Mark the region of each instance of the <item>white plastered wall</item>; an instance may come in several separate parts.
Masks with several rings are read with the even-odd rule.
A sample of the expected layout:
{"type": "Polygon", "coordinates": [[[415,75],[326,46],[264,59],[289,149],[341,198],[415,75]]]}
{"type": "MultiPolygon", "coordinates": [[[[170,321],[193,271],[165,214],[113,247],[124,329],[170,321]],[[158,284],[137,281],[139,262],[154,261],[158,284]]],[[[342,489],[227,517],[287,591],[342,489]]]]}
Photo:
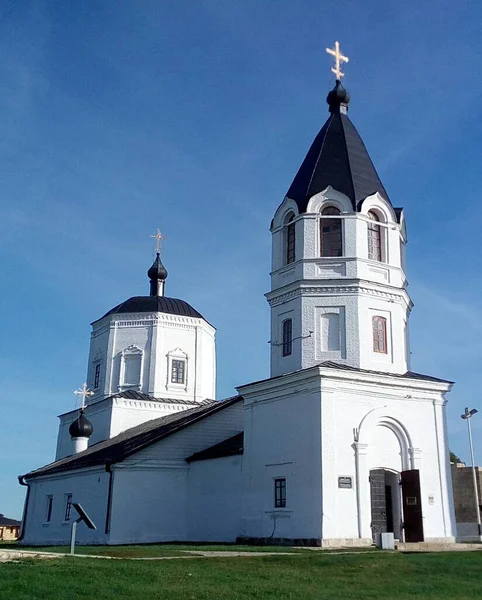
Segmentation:
{"type": "MultiPolygon", "coordinates": [[[[109,542],[113,544],[128,543],[143,543],[167,541],[187,541],[192,527],[189,521],[188,510],[189,502],[195,502],[207,508],[209,503],[202,495],[206,490],[195,484],[191,490],[189,483],[189,473],[190,465],[185,459],[193,454],[220,442],[242,431],[242,402],[240,401],[163,440],[140,451],[114,467],[114,485],[109,542]]],[[[232,507],[218,499],[220,513],[217,532],[220,541],[232,541],[232,507]],[[225,533],[220,529],[221,523],[225,523],[225,533]]],[[[220,485],[218,492],[222,495],[229,492],[220,485]]],[[[219,477],[226,475],[220,462],[219,477]]],[[[235,485],[236,473],[233,472],[230,481],[235,485]]],[[[202,517],[206,520],[211,517],[210,513],[202,517]]]]}
{"type": "Polygon", "coordinates": [[[233,542],[239,535],[240,528],[242,491],[242,455],[191,462],[188,477],[188,501],[187,510],[188,518],[187,537],[190,541],[233,542]]]}
{"type": "Polygon", "coordinates": [[[294,374],[286,377],[298,379],[297,383],[284,384],[278,379],[239,388],[245,399],[243,473],[243,502],[240,537],[309,538],[321,538],[321,415],[319,379],[311,377],[306,372],[302,378],[294,374]],[[286,478],[286,508],[274,508],[274,478],[286,478]]]}
{"type": "Polygon", "coordinates": [[[162,313],[140,313],[138,314],[114,314],[94,323],[92,332],[87,375],[87,383],[96,394],[87,401],[92,403],[125,389],[132,389],[161,398],[168,398],[200,401],[207,398],[214,399],[216,391],[215,336],[215,329],[203,319],[162,313]],[[123,363],[125,352],[139,351],[141,358],[141,376],[137,386],[124,386],[123,373],[123,363]],[[186,384],[173,384],[170,379],[171,362],[173,358],[186,360],[186,384]],[[100,364],[100,373],[99,386],[95,388],[95,367],[100,364]]]}
{"type": "Polygon", "coordinates": [[[94,530],[88,529],[84,523],[78,525],[76,539],[79,544],[101,544],[106,543],[105,526],[109,479],[109,475],[103,467],[99,467],[46,476],[30,481],[30,490],[27,515],[25,526],[25,536],[21,543],[34,545],[47,544],[67,544],[70,537],[72,522],[79,516],[72,506],[70,521],[65,521],[66,494],[72,494],[72,501],[80,503],[98,528],[94,530]],[[47,522],[47,496],[52,496],[53,500],[51,520],[47,522]]]}
{"type": "Polygon", "coordinates": [[[245,398],[245,446],[243,462],[244,492],[242,535],[249,537],[271,537],[273,524],[273,476],[287,477],[287,508],[282,512],[282,527],[275,530],[276,537],[321,539],[326,545],[339,545],[345,543],[372,543],[369,477],[370,469],[384,468],[399,472],[408,469],[420,469],[421,490],[425,540],[452,541],[455,534],[446,427],[444,423],[444,395],[450,386],[445,383],[401,379],[387,374],[378,376],[345,372],[334,374],[333,370],[315,368],[238,388],[245,398]],[[338,477],[351,478],[352,488],[338,487],[338,477]],[[407,441],[400,442],[404,435],[407,441]]]}
{"type": "Polygon", "coordinates": [[[288,214],[297,214],[296,204],[287,197],[277,211],[272,225],[273,253],[272,290],[266,295],[271,307],[271,375],[273,376],[312,366],[322,361],[329,360],[367,369],[399,373],[406,373],[409,353],[407,329],[411,303],[406,290],[406,281],[401,254],[406,240],[402,214],[398,223],[393,209],[378,193],[365,199],[359,212],[353,212],[350,199],[329,187],[309,200],[306,214],[296,216],[296,261],[288,265],[283,265],[286,228],[283,224],[288,214]],[[320,257],[320,214],[325,206],[334,206],[340,210],[343,234],[343,257],[320,257]],[[382,262],[368,259],[368,211],[378,214],[382,245],[382,262]],[[388,351],[383,357],[373,352],[372,317],[378,315],[387,318],[388,351]],[[337,349],[323,348],[323,314],[339,314],[339,343],[337,349]],[[287,357],[282,357],[280,346],[280,322],[288,317],[293,319],[293,353],[287,357]]]}

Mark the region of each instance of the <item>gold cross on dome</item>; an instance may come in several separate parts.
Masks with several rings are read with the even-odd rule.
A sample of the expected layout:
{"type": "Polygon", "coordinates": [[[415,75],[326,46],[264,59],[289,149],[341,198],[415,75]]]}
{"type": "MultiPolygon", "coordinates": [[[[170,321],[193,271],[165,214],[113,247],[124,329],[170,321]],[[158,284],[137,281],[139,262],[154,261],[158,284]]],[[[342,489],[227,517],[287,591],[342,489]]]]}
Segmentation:
{"type": "Polygon", "coordinates": [[[77,396],[81,397],[81,408],[85,408],[85,404],[86,398],[90,397],[94,395],[93,391],[89,390],[86,383],[84,383],[82,387],[79,389],[74,391],[74,392],[77,396]]]}
{"type": "Polygon", "coordinates": [[[161,250],[161,241],[167,239],[167,236],[163,236],[158,228],[156,232],[156,234],[151,234],[150,237],[156,239],[156,251],[159,255],[160,254],[161,250]]]}
{"type": "Polygon", "coordinates": [[[340,46],[338,40],[335,43],[335,48],[333,49],[326,48],[326,52],[334,57],[335,63],[335,67],[332,67],[331,70],[335,75],[337,80],[341,80],[344,74],[341,70],[341,63],[346,62],[344,63],[349,63],[349,58],[343,55],[340,50],[340,46]]]}

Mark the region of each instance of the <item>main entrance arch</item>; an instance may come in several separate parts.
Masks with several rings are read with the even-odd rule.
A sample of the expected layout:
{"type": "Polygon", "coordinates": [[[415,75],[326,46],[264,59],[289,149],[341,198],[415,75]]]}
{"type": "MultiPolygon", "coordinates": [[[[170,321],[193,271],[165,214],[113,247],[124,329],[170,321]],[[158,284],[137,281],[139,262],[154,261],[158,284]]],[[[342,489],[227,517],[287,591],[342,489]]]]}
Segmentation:
{"type": "Polygon", "coordinates": [[[415,467],[416,450],[413,446],[408,432],[399,420],[386,414],[386,406],[368,412],[362,420],[356,433],[355,456],[356,462],[359,533],[360,537],[371,537],[374,541],[381,532],[392,532],[396,539],[408,541],[423,541],[423,527],[419,472],[415,467]]]}

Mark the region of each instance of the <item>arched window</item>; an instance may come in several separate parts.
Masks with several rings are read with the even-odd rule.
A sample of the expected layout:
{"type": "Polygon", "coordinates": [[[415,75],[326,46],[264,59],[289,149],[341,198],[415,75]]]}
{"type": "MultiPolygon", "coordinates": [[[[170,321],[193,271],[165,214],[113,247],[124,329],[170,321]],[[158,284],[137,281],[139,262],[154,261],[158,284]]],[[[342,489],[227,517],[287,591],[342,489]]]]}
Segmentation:
{"type": "Polygon", "coordinates": [[[377,224],[380,220],[376,213],[369,211],[368,213],[368,217],[370,220],[368,224],[368,258],[373,260],[382,261],[381,227],[377,224]]]}
{"type": "Polygon", "coordinates": [[[374,316],[372,319],[373,339],[373,351],[379,353],[387,354],[387,330],[386,326],[387,322],[386,318],[378,316],[374,316]]]}
{"type": "Polygon", "coordinates": [[[285,319],[282,324],[282,357],[288,356],[292,354],[292,319],[285,319]]]}
{"type": "Polygon", "coordinates": [[[340,215],[340,210],[335,207],[326,207],[322,212],[322,216],[320,223],[320,255],[324,257],[331,257],[342,256],[343,252],[342,247],[342,224],[341,219],[331,218],[327,219],[322,217],[328,216],[340,215]]]}
{"type": "Polygon", "coordinates": [[[296,226],[294,222],[295,215],[292,212],[287,218],[285,222],[285,243],[284,245],[285,249],[284,264],[289,264],[295,262],[295,253],[296,235],[295,228],[296,226]]]}

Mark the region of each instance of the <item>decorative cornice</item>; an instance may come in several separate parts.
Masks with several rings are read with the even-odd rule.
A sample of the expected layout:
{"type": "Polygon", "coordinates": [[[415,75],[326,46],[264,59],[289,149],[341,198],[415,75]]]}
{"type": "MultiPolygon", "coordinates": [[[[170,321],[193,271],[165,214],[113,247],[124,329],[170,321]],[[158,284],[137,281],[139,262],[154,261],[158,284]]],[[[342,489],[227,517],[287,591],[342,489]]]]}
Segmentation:
{"type": "MultiPolygon", "coordinates": [[[[388,292],[358,285],[348,286],[326,286],[320,285],[318,286],[307,286],[299,287],[274,297],[269,297],[272,292],[266,294],[267,299],[270,306],[275,306],[286,302],[301,296],[308,296],[317,295],[321,296],[338,295],[349,295],[358,294],[381,298],[393,302],[407,303],[407,295],[405,290],[401,290],[400,293],[388,292]]],[[[412,304],[410,300],[408,304],[411,308],[412,304]]]]}

